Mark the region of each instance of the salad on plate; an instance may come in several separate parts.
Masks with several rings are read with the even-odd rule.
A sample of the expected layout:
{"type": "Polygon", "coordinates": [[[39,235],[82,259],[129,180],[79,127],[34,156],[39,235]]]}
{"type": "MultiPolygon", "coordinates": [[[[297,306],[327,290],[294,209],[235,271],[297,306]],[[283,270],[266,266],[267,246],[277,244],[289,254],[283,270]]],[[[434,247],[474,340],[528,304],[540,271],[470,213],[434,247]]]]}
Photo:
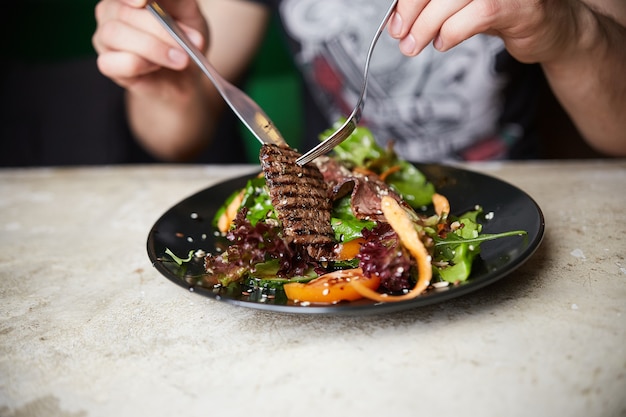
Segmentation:
{"type": "MultiPolygon", "coordinates": [[[[263,172],[248,181],[244,188],[234,191],[217,212],[212,223],[220,237],[218,248],[204,257],[205,272],[197,284],[204,287],[226,290],[235,286],[244,294],[287,298],[288,303],[304,306],[344,303],[366,298],[375,302],[388,303],[412,299],[437,288],[459,285],[471,279],[472,266],[484,241],[526,234],[522,229],[494,234],[482,233],[480,216],[487,216],[479,205],[470,211],[454,215],[446,197],[438,193],[433,184],[412,164],[399,158],[391,147],[383,148],[377,145],[369,129],[359,127],[349,138],[334,149],[332,156],[323,156],[304,166],[294,163],[301,154],[290,148],[264,144],[259,155],[263,172]]],[[[179,258],[169,251],[170,257],[178,263],[188,261],[179,258]]]]}

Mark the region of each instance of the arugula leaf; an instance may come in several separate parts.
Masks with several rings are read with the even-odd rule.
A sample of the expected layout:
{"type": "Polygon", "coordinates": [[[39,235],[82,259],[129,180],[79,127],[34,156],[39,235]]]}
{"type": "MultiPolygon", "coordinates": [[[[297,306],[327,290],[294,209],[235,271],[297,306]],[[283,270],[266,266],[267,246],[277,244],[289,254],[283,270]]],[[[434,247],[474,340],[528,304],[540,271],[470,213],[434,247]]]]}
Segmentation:
{"type": "MultiPolygon", "coordinates": [[[[519,236],[523,236],[527,234],[527,232],[522,230],[515,230],[501,233],[493,234],[480,234],[479,236],[472,238],[466,238],[458,241],[464,243],[475,243],[479,244],[483,242],[497,239],[506,237],[519,236]]],[[[449,237],[444,240],[436,241],[435,244],[436,247],[448,245],[453,245],[459,243],[454,241],[454,235],[449,235],[449,237]]]]}
{"type": "MultiPolygon", "coordinates": [[[[334,148],[334,153],[336,158],[350,166],[368,167],[374,161],[379,160],[387,156],[387,152],[377,144],[370,130],[362,127],[357,127],[346,140],[341,143],[334,148]]],[[[341,119],[330,128],[320,134],[320,141],[326,138],[330,135],[345,122],[345,119],[341,119]]]]}
{"type": "Polygon", "coordinates": [[[171,257],[173,261],[179,265],[181,265],[184,263],[189,262],[193,258],[194,250],[190,250],[188,254],[188,257],[183,259],[177,256],[168,248],[166,248],[165,253],[171,257]]]}
{"type": "MultiPolygon", "coordinates": [[[[334,148],[336,158],[352,167],[363,167],[375,172],[379,175],[391,169],[399,169],[388,176],[386,182],[403,196],[404,200],[414,208],[418,209],[431,203],[435,188],[419,170],[411,163],[401,159],[397,156],[391,147],[384,149],[376,143],[374,137],[369,129],[362,127],[357,127],[353,133],[343,142],[334,148]]],[[[333,132],[330,128],[319,137],[324,138],[333,132]]],[[[338,121],[333,128],[339,127],[343,121],[338,121]]]]}
{"type": "Polygon", "coordinates": [[[472,245],[468,243],[462,243],[455,246],[453,250],[440,251],[439,254],[445,253],[445,257],[451,265],[443,267],[433,266],[434,272],[443,280],[452,283],[463,282],[467,280],[471,272],[471,267],[476,256],[480,253],[480,249],[479,245],[472,245]]]}
{"type": "Polygon", "coordinates": [[[482,213],[482,208],[465,213],[456,219],[460,224],[460,227],[449,233],[443,239],[437,235],[433,236],[435,244],[435,264],[433,268],[436,274],[442,279],[451,283],[462,282],[467,280],[471,272],[471,268],[475,258],[481,251],[480,244],[485,241],[492,240],[504,237],[525,235],[526,231],[512,231],[495,234],[481,234],[482,226],[478,221],[478,216],[482,213]],[[440,263],[447,263],[447,266],[435,266],[440,263]]]}
{"type": "Polygon", "coordinates": [[[418,209],[431,203],[433,194],[435,193],[435,188],[433,184],[427,181],[426,176],[413,165],[405,161],[398,161],[397,164],[402,168],[388,177],[387,181],[396,191],[402,195],[405,201],[414,208],[418,209]]]}
{"type": "Polygon", "coordinates": [[[216,212],[212,222],[213,227],[217,227],[218,221],[232,201],[243,191],[244,192],[241,207],[249,208],[246,217],[253,226],[258,222],[266,218],[277,218],[268,192],[266,186],[265,178],[261,176],[250,179],[242,189],[238,189],[229,196],[216,212]]]}
{"type": "Polygon", "coordinates": [[[350,195],[347,195],[335,202],[331,216],[331,226],[335,234],[336,241],[341,242],[349,241],[362,236],[362,232],[363,228],[371,229],[377,224],[373,221],[361,220],[354,216],[351,206],[351,200],[350,195]]]}
{"type": "Polygon", "coordinates": [[[268,217],[277,218],[274,209],[271,203],[271,198],[267,189],[265,178],[261,176],[249,180],[245,188],[244,196],[242,202],[242,207],[247,207],[248,209],[246,216],[253,226],[258,222],[268,217]]]}

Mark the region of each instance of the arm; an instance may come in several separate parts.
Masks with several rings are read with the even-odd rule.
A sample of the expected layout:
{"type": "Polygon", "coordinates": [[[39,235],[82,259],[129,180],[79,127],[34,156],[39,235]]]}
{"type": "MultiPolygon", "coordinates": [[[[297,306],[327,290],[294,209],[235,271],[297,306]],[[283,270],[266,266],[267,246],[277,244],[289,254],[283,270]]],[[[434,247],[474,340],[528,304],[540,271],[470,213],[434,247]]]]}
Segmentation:
{"type": "MultiPolygon", "coordinates": [[[[98,65],[102,73],[126,89],[127,110],[131,128],[142,145],[158,158],[171,161],[181,161],[187,159],[205,146],[218,122],[225,103],[213,86],[170,36],[144,7],[147,0],[102,0],[96,7],[97,28],[92,41],[99,55],[98,65]]],[[[178,20],[192,40],[202,50],[207,52],[209,60],[224,77],[233,82],[241,75],[251,60],[261,40],[269,13],[263,6],[242,0],[205,0],[199,5],[193,0],[170,2],[164,0],[159,3],[178,20]]]]}
{"type": "Polygon", "coordinates": [[[444,52],[477,33],[485,33],[500,36],[511,54],[521,62],[540,63],[555,94],[589,144],[608,154],[626,155],[626,67],[626,4],[621,0],[559,0],[539,2],[531,0],[464,0],[459,3],[422,0],[400,0],[389,27],[390,34],[400,40],[399,47],[409,57],[417,54],[432,40],[436,48],[444,52]]]}
{"type": "Polygon", "coordinates": [[[570,52],[554,59],[541,61],[546,77],[555,95],[559,100],[589,144],[601,152],[614,155],[626,156],[626,28],[623,23],[626,19],[626,7],[622,7],[622,24],[587,5],[580,3],[578,33],[573,33],[574,38],[577,34],[580,41],[571,46],[570,52]]]}

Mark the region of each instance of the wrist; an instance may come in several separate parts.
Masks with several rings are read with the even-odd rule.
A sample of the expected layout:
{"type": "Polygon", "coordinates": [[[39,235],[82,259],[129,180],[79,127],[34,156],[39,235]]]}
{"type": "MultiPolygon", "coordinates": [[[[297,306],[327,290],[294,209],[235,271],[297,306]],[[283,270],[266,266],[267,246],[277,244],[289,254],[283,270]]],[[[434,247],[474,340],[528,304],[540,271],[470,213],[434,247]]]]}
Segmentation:
{"type": "Polygon", "coordinates": [[[580,66],[585,67],[589,65],[594,66],[598,61],[602,61],[604,56],[611,51],[614,37],[611,32],[616,23],[609,18],[599,13],[580,1],[569,1],[570,8],[563,12],[569,15],[569,29],[562,30],[557,21],[552,24],[557,32],[554,38],[560,38],[561,42],[555,42],[552,53],[548,54],[541,62],[544,68],[549,70],[566,69],[571,66],[580,66]]]}

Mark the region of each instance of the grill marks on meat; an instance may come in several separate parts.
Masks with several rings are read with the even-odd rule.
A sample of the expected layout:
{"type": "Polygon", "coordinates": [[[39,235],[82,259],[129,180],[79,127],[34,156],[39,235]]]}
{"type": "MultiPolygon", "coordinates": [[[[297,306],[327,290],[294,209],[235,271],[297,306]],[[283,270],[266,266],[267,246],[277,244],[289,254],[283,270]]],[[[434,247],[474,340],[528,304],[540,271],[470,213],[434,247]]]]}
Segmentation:
{"type": "Polygon", "coordinates": [[[332,203],[329,197],[329,188],[317,167],[310,163],[301,167],[294,162],[302,155],[290,148],[266,144],[261,147],[260,160],[265,177],[272,203],[281,222],[285,236],[289,237],[296,246],[304,249],[313,257],[319,259],[329,257],[334,243],[334,233],[331,227],[331,215],[332,203]]]}

